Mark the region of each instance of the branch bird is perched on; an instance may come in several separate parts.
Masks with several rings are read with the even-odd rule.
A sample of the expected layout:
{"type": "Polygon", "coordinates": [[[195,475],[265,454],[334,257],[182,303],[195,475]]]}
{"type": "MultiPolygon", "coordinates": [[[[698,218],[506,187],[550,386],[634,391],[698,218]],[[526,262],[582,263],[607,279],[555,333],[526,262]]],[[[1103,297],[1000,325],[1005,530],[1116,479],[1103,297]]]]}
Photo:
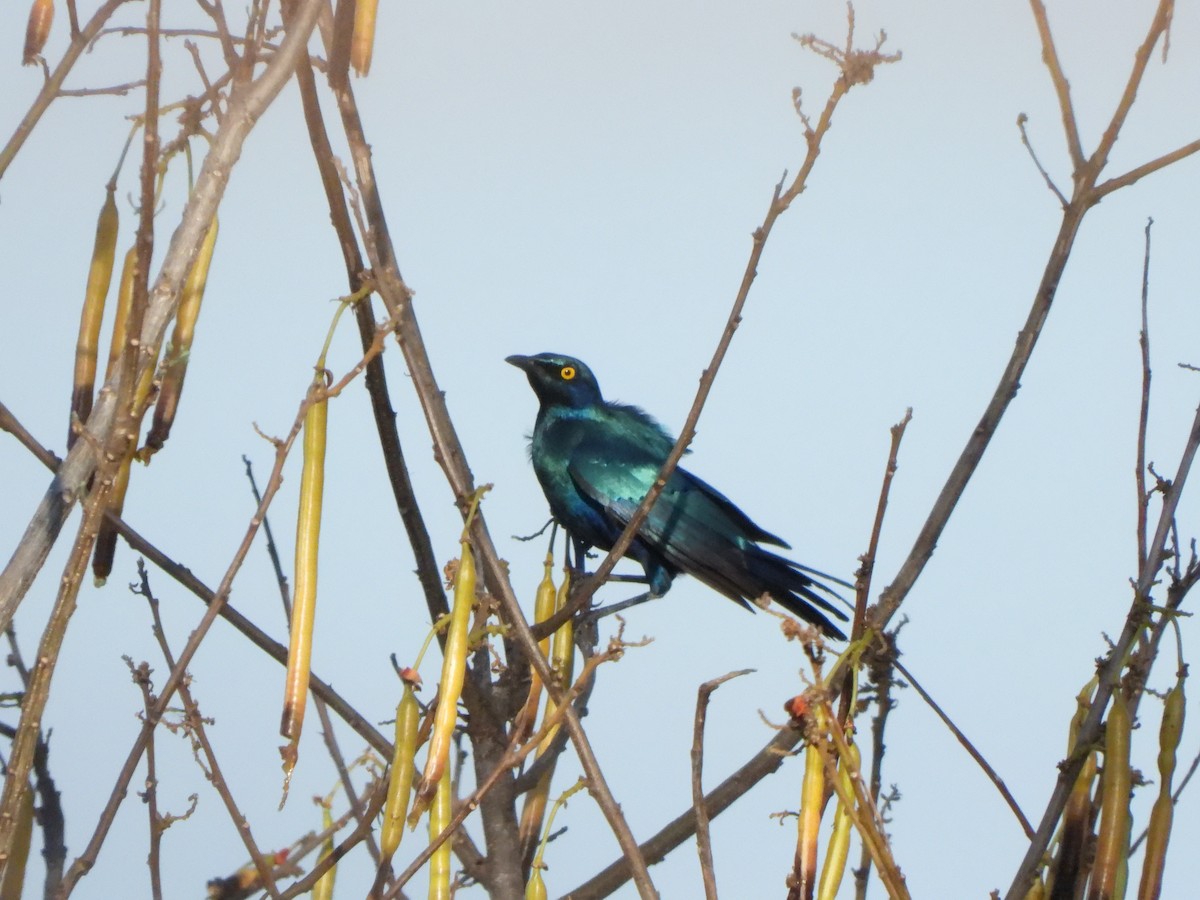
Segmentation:
{"type": "MultiPolygon", "coordinates": [[[[540,403],[530,449],[532,463],[554,517],[579,545],[610,550],[654,482],[676,441],[653,419],[638,408],[605,401],[590,369],[581,361],[561,354],[544,353],[533,356],[510,355],[506,361],[524,371],[540,403]]],[[[749,610],[749,601],[767,594],[789,611],[834,637],[845,638],[825,613],[845,621],[846,615],[823,595],[838,596],[811,575],[824,575],[762,548],[761,543],[788,548],[783,540],[758,526],[725,496],[683,468],[676,468],[625,555],[642,564],[652,597],[666,594],[675,575],[686,572],[749,610]]]]}

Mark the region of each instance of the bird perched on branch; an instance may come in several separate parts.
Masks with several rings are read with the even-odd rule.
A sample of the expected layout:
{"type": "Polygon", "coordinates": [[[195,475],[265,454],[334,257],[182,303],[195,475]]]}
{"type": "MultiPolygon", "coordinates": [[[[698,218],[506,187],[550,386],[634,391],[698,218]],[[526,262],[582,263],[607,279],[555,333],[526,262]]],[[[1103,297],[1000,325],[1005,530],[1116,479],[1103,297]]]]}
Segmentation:
{"type": "MultiPolygon", "coordinates": [[[[592,371],[577,358],[544,352],[534,356],[511,355],[506,361],[524,371],[540,403],[530,449],[532,463],[554,517],[579,546],[610,550],[654,482],[676,441],[652,418],[639,408],[605,401],[592,371]]],[[[767,594],[786,609],[832,637],[845,638],[826,613],[845,621],[846,615],[829,600],[838,596],[813,576],[835,579],[789,560],[759,545],[788,546],[782,539],[762,529],[726,497],[692,473],[677,467],[625,554],[642,565],[651,597],[665,595],[677,573],[687,573],[750,610],[750,601],[767,594]]]]}

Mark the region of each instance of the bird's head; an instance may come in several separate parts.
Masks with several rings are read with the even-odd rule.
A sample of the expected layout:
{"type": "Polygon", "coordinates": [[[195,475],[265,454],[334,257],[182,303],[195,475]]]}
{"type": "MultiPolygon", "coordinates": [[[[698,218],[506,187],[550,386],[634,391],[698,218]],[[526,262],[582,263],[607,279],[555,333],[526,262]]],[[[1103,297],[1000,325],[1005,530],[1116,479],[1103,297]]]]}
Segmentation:
{"type": "Polygon", "coordinates": [[[599,387],[591,370],[580,360],[565,355],[550,353],[542,353],[532,356],[515,355],[505,358],[507,362],[523,370],[526,374],[532,388],[543,406],[561,405],[573,407],[584,407],[602,401],[599,387]]]}

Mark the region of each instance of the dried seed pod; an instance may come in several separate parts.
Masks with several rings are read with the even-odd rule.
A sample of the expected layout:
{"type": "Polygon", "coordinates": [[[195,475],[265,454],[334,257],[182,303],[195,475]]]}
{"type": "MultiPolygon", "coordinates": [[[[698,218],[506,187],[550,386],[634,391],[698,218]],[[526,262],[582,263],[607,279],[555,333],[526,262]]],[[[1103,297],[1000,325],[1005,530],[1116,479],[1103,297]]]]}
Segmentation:
{"type": "MultiPolygon", "coordinates": [[[[97,533],[92,563],[94,583],[97,588],[103,587],[111,574],[114,562],[117,537],[117,530],[106,521],[102,520],[97,533]]],[[[118,516],[122,514],[130,478],[132,458],[127,456],[119,465],[108,500],[108,509],[118,516]]]]}
{"type": "Polygon", "coordinates": [[[54,16],[54,5],[53,0],[33,0],[28,19],[23,54],[23,65],[32,65],[36,63],[44,47],[50,32],[54,16]]]}
{"type": "Polygon", "coordinates": [[[1137,900],[1156,900],[1161,894],[1166,855],[1173,821],[1174,802],[1172,795],[1172,783],[1177,751],[1182,735],[1185,707],[1184,680],[1182,673],[1166,698],[1160,729],[1160,745],[1158,761],[1160,791],[1152,810],[1147,831],[1146,850],[1137,900]]]}
{"type": "MultiPolygon", "coordinates": [[[[1074,892],[1077,885],[1081,888],[1086,881],[1085,850],[1089,844],[1093,827],[1092,812],[1092,790],[1098,769],[1096,751],[1091,751],[1087,755],[1069,795],[1063,813],[1059,852],[1051,867],[1052,883],[1058,886],[1055,890],[1070,891],[1069,896],[1077,896],[1074,892]]],[[[1097,682],[1093,677],[1076,696],[1077,708],[1069,727],[1067,753],[1074,753],[1078,732],[1091,708],[1091,698],[1097,682]]]]}
{"type": "Polygon", "coordinates": [[[77,438],[75,423],[85,424],[92,410],[98,352],[98,343],[106,300],[112,278],[119,225],[119,215],[115,200],[115,188],[111,183],[106,190],[106,198],[98,217],[93,250],[86,286],[76,350],[70,426],[67,445],[69,450],[77,438]]]}
{"type": "Polygon", "coordinates": [[[162,447],[169,436],[176,413],[185,377],[194,334],[195,325],[203,298],[219,228],[218,218],[214,216],[182,288],[176,319],[168,351],[164,360],[163,375],[151,427],[146,439],[146,459],[162,447]]]}
{"type": "Polygon", "coordinates": [[[1103,793],[1093,869],[1087,900],[1108,900],[1122,895],[1119,889],[1126,873],[1129,840],[1131,784],[1130,749],[1132,722],[1123,692],[1119,688],[1114,691],[1106,726],[1102,783],[1103,793]]]}
{"type": "Polygon", "coordinates": [[[460,544],[461,554],[455,577],[454,597],[444,650],[443,664],[426,763],[409,819],[409,827],[414,827],[434,796],[447,765],[452,745],[452,738],[457,719],[457,708],[466,669],[470,615],[475,600],[476,570],[473,554],[465,530],[460,544]]]}
{"type": "Polygon", "coordinates": [[[412,787],[420,712],[412,684],[406,682],[396,712],[394,749],[384,812],[380,830],[380,845],[383,858],[389,860],[399,847],[401,840],[412,787]]]}
{"type": "Polygon", "coordinates": [[[350,58],[351,65],[359,76],[366,76],[370,68],[373,52],[373,46],[375,35],[378,0],[356,0],[350,58]]]}
{"type": "Polygon", "coordinates": [[[319,539],[322,508],[327,429],[328,404],[320,377],[309,388],[310,401],[303,428],[303,456],[295,554],[295,580],[284,702],[280,730],[290,743],[280,751],[284,754],[285,788],[294,765],[305,712],[309,683],[317,588],[319,539]]]}

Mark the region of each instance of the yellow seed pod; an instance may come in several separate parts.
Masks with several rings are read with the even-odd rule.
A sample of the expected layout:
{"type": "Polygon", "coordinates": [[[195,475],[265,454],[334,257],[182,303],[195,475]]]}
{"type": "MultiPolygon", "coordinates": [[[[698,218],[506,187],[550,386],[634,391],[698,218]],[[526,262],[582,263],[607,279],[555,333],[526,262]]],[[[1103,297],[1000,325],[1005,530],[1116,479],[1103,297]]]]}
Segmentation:
{"type": "Polygon", "coordinates": [[[1046,888],[1042,879],[1038,876],[1033,882],[1029,890],[1026,894],[1024,900],[1045,900],[1046,896],[1046,888]]]}
{"type": "Polygon", "coordinates": [[[819,747],[810,740],[805,752],[805,769],[802,783],[801,804],[798,820],[797,845],[792,887],[798,897],[812,897],[817,878],[818,839],[824,798],[825,780],[824,760],[819,747]]]}
{"type": "Polygon", "coordinates": [[[76,350],[72,404],[72,424],[68,436],[68,449],[73,445],[77,436],[74,426],[75,418],[81,424],[86,422],[92,408],[98,353],[99,338],[107,295],[111,284],[119,225],[119,215],[114,196],[115,188],[111,184],[106,191],[106,198],[98,217],[93,250],[86,286],[76,350]]]}
{"type": "MultiPolygon", "coordinates": [[[[551,765],[546,769],[538,783],[526,795],[519,826],[519,835],[522,847],[532,847],[540,832],[545,815],[555,767],[551,765]]],[[[550,664],[560,686],[570,686],[573,665],[573,624],[569,619],[553,636],[550,654],[550,664]]],[[[569,568],[564,568],[564,579],[557,592],[555,599],[555,612],[564,607],[569,600],[571,581],[569,568]]],[[[561,725],[557,724],[548,730],[539,743],[535,757],[541,757],[551,746],[561,725]]],[[[553,716],[557,708],[554,702],[548,697],[543,715],[543,723],[553,716]]]]}
{"type": "Polygon", "coordinates": [[[351,65],[359,76],[366,76],[369,71],[372,59],[375,34],[378,0],[356,0],[352,37],[350,60],[351,65]]]}
{"type": "MultiPolygon", "coordinates": [[[[539,623],[549,618],[555,611],[557,595],[552,575],[553,565],[553,555],[548,553],[544,562],[544,576],[536,591],[534,611],[535,623],[539,623]]],[[[543,686],[536,667],[531,666],[530,690],[525,704],[517,719],[517,732],[514,738],[519,742],[523,742],[528,735],[535,721],[543,686]]],[[[551,639],[549,635],[539,642],[540,653],[548,659],[551,639]]]]}
{"type": "Polygon", "coordinates": [[[0,883],[0,900],[21,900],[32,837],[34,814],[34,790],[27,782],[21,796],[12,841],[11,852],[0,883]]]}
{"type": "Polygon", "coordinates": [[[390,859],[398,848],[402,837],[415,768],[415,758],[420,712],[412,683],[406,683],[396,710],[395,735],[394,748],[387,795],[380,833],[381,851],[384,859],[390,859]]]}
{"type": "MultiPolygon", "coordinates": [[[[569,619],[554,633],[551,650],[551,666],[558,678],[561,686],[568,687],[572,681],[574,655],[573,622],[569,619]]],[[[557,594],[555,611],[565,608],[569,600],[571,585],[571,574],[569,568],[564,567],[564,577],[557,594]]]]}
{"type": "Polygon", "coordinates": [[[548,900],[548,892],[540,868],[534,868],[527,883],[525,893],[525,900],[548,900]]]}
{"type": "Polygon", "coordinates": [[[214,216],[183,286],[168,353],[165,358],[163,376],[151,428],[146,439],[147,457],[161,448],[169,436],[176,413],[184,381],[196,323],[202,302],[219,229],[218,218],[214,216]]]}
{"type": "Polygon", "coordinates": [[[314,382],[309,391],[311,402],[306,414],[303,429],[303,456],[295,554],[295,579],[285,691],[280,732],[290,743],[282,748],[285,777],[284,800],[296,761],[308,694],[317,591],[318,555],[322,506],[327,431],[328,401],[324,396],[317,397],[316,392],[321,389],[319,382],[314,382]]]}
{"type": "MultiPolygon", "coordinates": [[[[312,900],[333,900],[337,868],[336,863],[327,869],[313,886],[310,896],[312,900]]],[[[324,842],[319,859],[323,860],[333,852],[335,845],[333,832],[331,830],[333,823],[332,813],[328,805],[322,804],[322,830],[330,830],[329,835],[324,842]]]]}
{"type": "Polygon", "coordinates": [[[28,19],[23,54],[23,65],[30,65],[35,64],[44,47],[49,35],[54,16],[54,7],[53,0],[33,0],[28,19]]]}
{"type": "Polygon", "coordinates": [[[460,544],[461,555],[455,578],[454,597],[444,650],[443,663],[426,763],[409,819],[409,826],[413,827],[432,800],[447,764],[452,746],[452,738],[457,719],[457,707],[466,671],[470,617],[475,598],[476,570],[473,554],[464,529],[463,539],[460,544]]]}
{"type": "Polygon", "coordinates": [[[1161,894],[1166,855],[1173,822],[1174,803],[1172,795],[1172,783],[1176,762],[1176,755],[1183,731],[1185,703],[1183,678],[1181,675],[1166,698],[1160,729],[1160,746],[1158,761],[1160,790],[1152,810],[1147,830],[1146,850],[1137,900],[1156,900],[1161,894]]]}
{"type": "MultiPolygon", "coordinates": [[[[451,854],[451,840],[447,839],[436,849],[429,859],[429,900],[451,900],[452,893],[451,888],[452,865],[451,854]]],[[[438,781],[433,802],[429,810],[429,836],[431,841],[450,825],[452,817],[452,789],[449,767],[446,767],[438,781]]]]}
{"type": "Polygon", "coordinates": [[[1130,752],[1131,730],[1131,719],[1125,697],[1118,687],[1114,692],[1106,726],[1102,780],[1103,794],[1092,876],[1088,896],[1089,900],[1108,900],[1119,895],[1117,891],[1127,865],[1130,819],[1129,809],[1131,788],[1130,752]]]}
{"type": "Polygon", "coordinates": [[[112,332],[109,355],[105,375],[105,382],[111,378],[124,350],[126,339],[127,323],[132,304],[134,282],[137,266],[136,244],[127,251],[124,259],[122,272],[118,290],[117,303],[112,332]]]}
{"type": "MultiPolygon", "coordinates": [[[[817,891],[818,900],[835,900],[843,877],[848,857],[853,824],[850,812],[843,802],[839,799],[817,891]]],[[[852,771],[857,770],[861,764],[861,756],[858,744],[849,744],[850,764],[844,759],[839,762],[838,776],[843,788],[842,795],[853,796],[852,771]]]]}

